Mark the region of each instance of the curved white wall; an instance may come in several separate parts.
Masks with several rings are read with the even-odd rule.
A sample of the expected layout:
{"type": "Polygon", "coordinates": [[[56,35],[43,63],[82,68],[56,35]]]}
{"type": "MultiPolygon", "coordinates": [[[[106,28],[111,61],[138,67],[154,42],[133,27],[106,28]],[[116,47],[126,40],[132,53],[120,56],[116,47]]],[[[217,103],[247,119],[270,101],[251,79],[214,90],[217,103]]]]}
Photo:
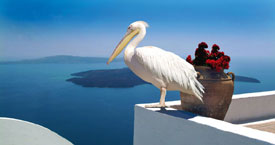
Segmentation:
{"type": "Polygon", "coordinates": [[[0,145],[72,145],[72,143],[60,136],[54,132],[46,128],[36,124],[29,122],[15,119],[9,118],[0,117],[0,145]]]}

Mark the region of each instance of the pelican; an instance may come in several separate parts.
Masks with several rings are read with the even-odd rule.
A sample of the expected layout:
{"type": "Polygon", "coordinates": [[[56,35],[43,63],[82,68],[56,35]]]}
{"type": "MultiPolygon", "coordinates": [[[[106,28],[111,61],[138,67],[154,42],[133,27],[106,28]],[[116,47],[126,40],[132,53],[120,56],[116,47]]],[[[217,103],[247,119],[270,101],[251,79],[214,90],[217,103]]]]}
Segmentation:
{"type": "Polygon", "coordinates": [[[192,65],[177,55],[173,53],[159,48],[154,46],[148,46],[140,47],[136,48],[138,44],[142,41],[146,34],[146,28],[150,26],[144,21],[137,21],[130,24],[125,35],[119,43],[111,55],[107,63],[108,64],[113,61],[115,57],[119,55],[122,50],[126,47],[124,54],[124,60],[127,66],[139,77],[145,81],[151,83],[156,87],[160,89],[160,100],[159,104],[149,105],[144,106],[147,107],[154,107],[152,108],[166,107],[165,102],[166,90],[177,90],[184,93],[192,95],[201,101],[204,93],[204,88],[201,84],[197,79],[197,73],[192,65]]]}

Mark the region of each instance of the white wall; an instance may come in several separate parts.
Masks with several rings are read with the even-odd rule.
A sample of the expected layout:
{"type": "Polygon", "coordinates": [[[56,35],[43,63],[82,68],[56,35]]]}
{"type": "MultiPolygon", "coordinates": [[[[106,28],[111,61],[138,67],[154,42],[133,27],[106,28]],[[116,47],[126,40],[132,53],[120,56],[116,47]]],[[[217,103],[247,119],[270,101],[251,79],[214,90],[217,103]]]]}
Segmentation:
{"type": "Polygon", "coordinates": [[[225,121],[233,123],[245,123],[253,121],[257,121],[265,119],[275,118],[275,91],[268,91],[264,92],[250,93],[235,95],[234,94],[233,99],[225,118],[225,121]]]}
{"type": "Polygon", "coordinates": [[[39,125],[25,121],[9,118],[0,117],[0,145],[72,145],[72,143],[50,130],[39,125]]]}
{"type": "Polygon", "coordinates": [[[145,104],[135,105],[134,139],[134,145],[245,145],[243,144],[252,145],[266,145],[275,144],[275,134],[270,133],[256,130],[213,119],[205,117],[199,116],[183,111],[179,111],[171,108],[167,108],[166,110],[161,110],[157,108],[152,109],[144,108],[145,104]]]}

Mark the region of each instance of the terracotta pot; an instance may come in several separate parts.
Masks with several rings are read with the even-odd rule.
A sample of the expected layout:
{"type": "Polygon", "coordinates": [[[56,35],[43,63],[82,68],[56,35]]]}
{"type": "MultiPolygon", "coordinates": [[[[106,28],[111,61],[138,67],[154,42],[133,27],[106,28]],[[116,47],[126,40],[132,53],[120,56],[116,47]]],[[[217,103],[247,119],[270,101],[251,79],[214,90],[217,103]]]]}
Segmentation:
{"type": "Polygon", "coordinates": [[[198,74],[198,79],[205,88],[205,92],[203,95],[203,103],[201,102],[195,97],[191,95],[180,92],[181,100],[181,105],[182,109],[191,112],[204,116],[211,117],[216,119],[223,120],[225,116],[231,102],[234,89],[234,80],[235,76],[234,73],[230,72],[226,74],[223,71],[217,72],[209,67],[203,66],[196,66],[195,68],[199,75],[198,74]],[[232,77],[229,76],[232,75],[232,77]]]}

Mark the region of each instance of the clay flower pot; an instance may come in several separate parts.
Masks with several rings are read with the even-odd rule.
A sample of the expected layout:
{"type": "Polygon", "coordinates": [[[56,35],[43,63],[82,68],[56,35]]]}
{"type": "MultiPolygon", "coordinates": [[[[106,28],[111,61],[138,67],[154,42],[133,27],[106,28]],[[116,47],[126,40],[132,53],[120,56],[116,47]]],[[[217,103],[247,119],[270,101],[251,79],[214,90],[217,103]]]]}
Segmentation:
{"type": "Polygon", "coordinates": [[[191,112],[204,116],[211,117],[216,119],[223,120],[228,110],[229,106],[231,102],[234,89],[234,80],[235,76],[234,73],[230,72],[226,74],[222,71],[218,72],[217,71],[205,66],[195,66],[195,68],[199,75],[198,74],[198,79],[205,88],[205,92],[203,95],[203,101],[204,103],[201,102],[195,97],[191,95],[180,92],[181,99],[181,103],[182,109],[191,112]],[[232,77],[229,76],[232,75],[232,77]]]}

